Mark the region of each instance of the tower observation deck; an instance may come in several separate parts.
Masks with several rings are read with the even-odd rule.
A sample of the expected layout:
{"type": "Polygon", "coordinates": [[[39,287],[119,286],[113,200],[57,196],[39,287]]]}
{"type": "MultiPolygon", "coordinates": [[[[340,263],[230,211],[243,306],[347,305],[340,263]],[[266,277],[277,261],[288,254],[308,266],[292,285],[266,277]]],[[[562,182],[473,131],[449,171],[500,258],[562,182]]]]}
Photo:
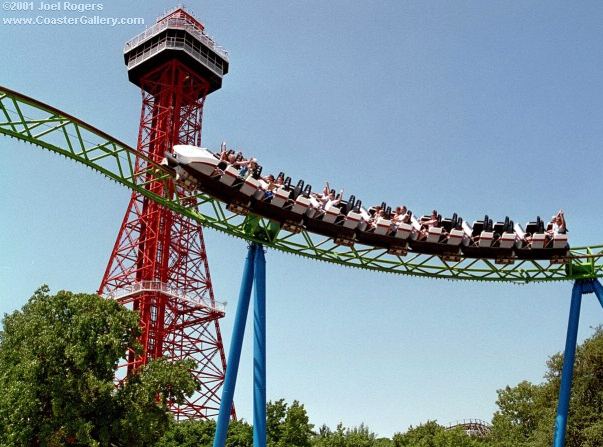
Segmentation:
{"type": "Polygon", "coordinates": [[[160,18],[155,24],[127,42],[124,48],[124,57],[128,70],[129,80],[135,84],[141,86],[140,78],[154,68],[169,60],[178,59],[208,81],[210,85],[207,94],[221,88],[223,76],[228,73],[229,63],[227,51],[217,45],[213,39],[205,33],[205,27],[191,15],[183,9],[179,8],[164,17],[160,18]]]}

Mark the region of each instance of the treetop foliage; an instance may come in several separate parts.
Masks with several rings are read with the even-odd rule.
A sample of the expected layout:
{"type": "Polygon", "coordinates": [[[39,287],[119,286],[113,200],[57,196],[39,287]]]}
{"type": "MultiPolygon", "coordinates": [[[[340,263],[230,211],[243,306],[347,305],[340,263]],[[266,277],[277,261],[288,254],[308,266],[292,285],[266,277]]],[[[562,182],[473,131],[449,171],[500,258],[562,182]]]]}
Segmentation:
{"type": "MultiPolygon", "coordinates": [[[[23,308],[4,317],[0,342],[0,447],[58,446],[211,447],[216,424],[212,421],[190,421],[175,423],[168,410],[169,403],[181,403],[199,387],[189,371],[195,366],[193,361],[169,362],[161,359],[149,362],[116,387],[114,376],[119,361],[128,349],[140,350],[138,315],[115,302],[98,296],[61,291],[53,296],[45,286],[38,289],[23,308]]],[[[550,447],[552,440],[563,359],[562,354],[555,354],[548,361],[543,383],[535,384],[525,381],[499,389],[490,435],[483,438],[471,437],[461,429],[448,429],[431,420],[388,438],[379,438],[365,425],[347,428],[340,422],[334,430],[324,425],[317,428],[311,423],[304,405],[297,401],[290,404],[282,399],[267,403],[267,442],[269,447],[550,447]]],[[[603,447],[603,328],[599,327],[577,350],[566,443],[566,447],[603,447]]],[[[230,423],[226,447],[253,447],[252,426],[244,421],[230,423]]]]}
{"type": "Polygon", "coordinates": [[[113,445],[142,446],[151,445],[171,425],[171,417],[167,409],[168,401],[181,402],[185,396],[193,393],[197,386],[188,370],[195,364],[190,362],[168,363],[162,360],[148,363],[117,388],[113,381],[117,364],[128,348],[139,349],[136,340],[140,334],[137,314],[110,300],[103,299],[97,295],[78,294],[62,291],[52,296],[45,285],[35,292],[23,309],[5,316],[0,336],[0,446],[106,446],[113,445]]]}

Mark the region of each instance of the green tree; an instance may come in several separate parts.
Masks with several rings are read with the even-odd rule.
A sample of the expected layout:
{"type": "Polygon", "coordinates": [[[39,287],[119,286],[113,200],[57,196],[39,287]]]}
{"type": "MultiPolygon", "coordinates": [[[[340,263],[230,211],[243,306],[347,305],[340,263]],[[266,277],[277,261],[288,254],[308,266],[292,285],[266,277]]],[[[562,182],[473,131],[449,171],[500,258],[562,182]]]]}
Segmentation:
{"type": "Polygon", "coordinates": [[[281,399],[276,401],[268,401],[266,408],[266,428],[267,446],[273,447],[277,445],[283,436],[284,424],[285,418],[287,414],[287,405],[284,399],[281,399]]]}
{"type": "Polygon", "coordinates": [[[434,421],[427,421],[427,422],[416,427],[411,426],[407,432],[403,433],[395,433],[393,437],[393,442],[395,447],[436,447],[434,441],[435,435],[444,430],[445,429],[434,421]]]}
{"type": "Polygon", "coordinates": [[[232,421],[230,424],[227,436],[226,447],[253,447],[253,427],[245,421],[238,420],[240,421],[232,421]]]}
{"type": "Polygon", "coordinates": [[[390,439],[385,437],[382,437],[375,439],[374,447],[393,447],[393,441],[390,439]]]}
{"type": "Polygon", "coordinates": [[[447,429],[433,421],[429,421],[416,427],[411,427],[406,433],[396,433],[393,438],[393,445],[396,447],[479,447],[488,445],[486,441],[469,436],[461,428],[453,429],[447,429]]]}
{"type": "MultiPolygon", "coordinates": [[[[547,370],[542,384],[538,385],[522,382],[515,386],[499,390],[497,404],[499,408],[493,418],[492,446],[501,447],[547,447],[551,445],[554,431],[554,425],[563,361],[563,355],[559,353],[552,356],[547,363],[547,370]]],[[[603,447],[603,329],[599,326],[590,338],[584,341],[577,349],[566,441],[566,447],[603,447]]]]}
{"type": "Polygon", "coordinates": [[[465,431],[459,427],[455,429],[447,429],[436,434],[434,438],[434,445],[438,447],[479,447],[488,445],[486,441],[478,438],[467,435],[465,431]]]}
{"type": "MultiPolygon", "coordinates": [[[[603,327],[599,327],[592,336],[580,345],[577,352],[569,420],[567,447],[603,447],[603,327]]],[[[551,381],[553,390],[548,395],[557,395],[559,387],[562,365],[561,354],[557,359],[553,359],[549,366],[551,381]]]]}
{"type": "Polygon", "coordinates": [[[541,399],[542,390],[542,386],[534,385],[527,381],[523,381],[514,387],[507,386],[503,389],[497,391],[498,397],[496,403],[499,409],[495,413],[493,417],[493,430],[490,438],[497,444],[509,445],[519,447],[519,446],[528,445],[533,434],[543,416],[543,411],[541,399]]]}
{"type": "Polygon", "coordinates": [[[193,421],[189,420],[173,424],[170,428],[157,443],[155,447],[209,447],[212,445],[215,431],[215,421],[193,421]]]}
{"type": "MultiPolygon", "coordinates": [[[[158,442],[154,447],[212,447],[216,425],[214,421],[208,420],[203,421],[186,421],[174,424],[168,431],[158,442]]],[[[247,423],[243,421],[230,421],[226,444],[227,447],[253,447],[253,442],[252,427],[247,423]]]]}
{"type": "Polygon", "coordinates": [[[186,396],[192,395],[196,388],[196,384],[189,372],[195,366],[194,362],[186,361],[175,363],[169,363],[162,359],[158,359],[149,363],[140,372],[129,377],[126,383],[115,393],[116,409],[114,423],[118,429],[115,437],[121,444],[129,446],[151,446],[155,444],[158,438],[168,429],[172,422],[172,417],[168,410],[168,402],[183,403],[186,396]]]}
{"type": "Polygon", "coordinates": [[[333,431],[327,426],[323,424],[319,429],[318,433],[313,437],[312,442],[313,447],[347,447],[346,431],[341,421],[337,426],[335,431],[333,431]]]}
{"type": "Polygon", "coordinates": [[[312,445],[315,447],[389,447],[393,446],[392,441],[387,438],[381,438],[377,439],[375,435],[364,423],[357,427],[349,428],[345,428],[342,423],[339,423],[335,431],[331,431],[326,425],[321,426],[318,432],[312,439],[312,445]]]}
{"type": "Polygon", "coordinates": [[[23,309],[5,316],[0,336],[0,445],[9,447],[74,445],[79,446],[107,446],[112,445],[151,446],[168,427],[171,421],[167,408],[167,402],[182,402],[185,395],[193,394],[196,384],[188,370],[195,365],[191,362],[151,362],[134,374],[116,390],[113,380],[118,361],[129,347],[136,349],[139,332],[137,315],[111,300],[105,300],[96,295],[78,294],[62,291],[52,297],[45,286],[35,292],[23,309]]]}
{"type": "Polygon", "coordinates": [[[309,423],[309,419],[305,407],[296,400],[289,407],[283,398],[274,402],[268,402],[266,411],[267,415],[266,427],[267,443],[268,447],[309,447],[313,433],[313,425],[309,423]]]}
{"type": "Polygon", "coordinates": [[[284,422],[282,432],[282,437],[278,442],[279,447],[310,447],[311,438],[313,434],[313,425],[309,423],[309,419],[304,406],[295,400],[288,409],[284,422]]]}
{"type": "Polygon", "coordinates": [[[367,426],[362,423],[360,426],[351,428],[346,431],[346,440],[348,446],[367,447],[374,447],[375,443],[375,434],[369,430],[367,426]]]}

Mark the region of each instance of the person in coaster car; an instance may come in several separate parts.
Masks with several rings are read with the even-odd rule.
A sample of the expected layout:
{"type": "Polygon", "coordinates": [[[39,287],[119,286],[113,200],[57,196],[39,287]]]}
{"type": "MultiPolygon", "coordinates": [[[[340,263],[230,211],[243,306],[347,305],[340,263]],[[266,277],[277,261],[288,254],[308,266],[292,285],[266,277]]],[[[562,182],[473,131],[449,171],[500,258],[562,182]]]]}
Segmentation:
{"type": "Polygon", "coordinates": [[[392,224],[391,225],[391,231],[397,231],[399,225],[403,223],[410,223],[411,217],[408,211],[406,206],[402,205],[397,207],[396,207],[391,220],[392,224]]]}
{"type": "Polygon", "coordinates": [[[410,223],[411,217],[406,206],[403,205],[401,206],[396,207],[392,220],[393,224],[397,226],[398,224],[405,223],[410,223]]]}
{"type": "Polygon", "coordinates": [[[429,217],[423,216],[419,221],[421,228],[418,239],[421,240],[425,240],[428,235],[430,227],[439,227],[440,223],[439,224],[438,214],[437,210],[434,209],[429,217]]]}
{"type": "Polygon", "coordinates": [[[285,182],[284,176],[283,174],[279,174],[275,181],[276,186],[279,187],[284,185],[284,180],[285,182]]]}
{"type": "Polygon", "coordinates": [[[526,232],[524,235],[523,239],[525,243],[525,247],[530,248],[531,248],[532,240],[532,235],[530,232],[526,232]]]}
{"type": "Polygon", "coordinates": [[[551,236],[555,234],[566,234],[567,230],[566,223],[564,215],[564,212],[561,208],[556,215],[552,217],[550,224],[551,229],[547,231],[551,236]]]}
{"type": "Polygon", "coordinates": [[[270,175],[261,178],[260,187],[264,192],[263,200],[268,200],[272,198],[274,189],[276,189],[277,186],[275,178],[271,173],[270,175]]]}
{"type": "Polygon", "coordinates": [[[567,234],[567,229],[564,215],[564,211],[561,209],[553,216],[552,216],[551,220],[547,226],[546,235],[546,240],[545,247],[549,246],[553,241],[554,235],[563,234],[567,234]]]}
{"type": "Polygon", "coordinates": [[[315,209],[318,212],[322,212],[326,203],[329,191],[329,186],[328,182],[325,182],[325,187],[323,188],[322,193],[318,193],[314,192],[311,193],[309,198],[311,207],[315,209]]]}
{"type": "Polygon", "coordinates": [[[341,201],[343,196],[344,190],[340,190],[340,191],[338,196],[335,196],[335,192],[334,191],[330,191],[326,197],[326,200],[324,208],[328,208],[331,206],[337,206],[339,205],[341,201]]]}
{"type": "Polygon", "coordinates": [[[316,208],[323,211],[325,207],[330,198],[331,193],[330,186],[328,182],[329,181],[325,181],[325,185],[323,188],[322,193],[319,193],[315,194],[315,197],[318,202],[318,207],[316,208]]]}
{"type": "Polygon", "coordinates": [[[370,208],[369,207],[368,213],[370,217],[368,221],[368,224],[367,231],[371,231],[375,229],[377,225],[377,220],[385,215],[385,212],[380,205],[376,205],[370,208]]]}
{"type": "Polygon", "coordinates": [[[323,191],[323,192],[317,200],[319,205],[317,209],[318,213],[317,217],[325,214],[326,210],[333,206],[338,206],[342,199],[344,190],[342,189],[336,198],[334,190],[327,190],[328,186],[328,181],[323,191]]]}
{"type": "Polygon", "coordinates": [[[244,160],[236,161],[236,157],[232,165],[240,168],[239,173],[240,178],[246,178],[248,174],[252,173],[258,166],[257,159],[252,157],[248,160],[244,160]]]}
{"type": "Polygon", "coordinates": [[[228,166],[240,167],[243,164],[248,162],[243,159],[242,152],[234,153],[234,151],[228,149],[225,142],[222,142],[221,149],[219,155],[219,162],[212,175],[222,175],[228,166]]]}
{"type": "Polygon", "coordinates": [[[422,229],[427,229],[433,226],[437,226],[438,224],[438,214],[437,210],[433,210],[430,216],[429,217],[425,216],[421,217],[419,222],[421,226],[422,229]]]}
{"type": "Polygon", "coordinates": [[[222,174],[224,169],[228,166],[228,153],[229,151],[226,145],[226,142],[223,141],[220,148],[220,152],[216,155],[218,155],[219,162],[215,169],[213,174],[222,174]]]}

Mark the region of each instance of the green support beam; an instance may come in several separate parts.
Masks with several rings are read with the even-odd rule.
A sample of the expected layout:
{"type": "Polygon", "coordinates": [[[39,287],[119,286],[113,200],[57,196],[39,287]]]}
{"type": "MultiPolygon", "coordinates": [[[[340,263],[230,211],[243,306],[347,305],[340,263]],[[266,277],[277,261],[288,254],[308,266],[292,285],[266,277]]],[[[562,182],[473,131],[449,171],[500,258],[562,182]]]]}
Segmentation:
{"type": "MultiPolygon", "coordinates": [[[[228,212],[226,205],[202,193],[191,193],[187,196],[168,199],[148,191],[146,187],[149,177],[169,182],[173,177],[168,170],[146,158],[133,148],[72,116],[6,88],[0,87],[0,134],[33,144],[72,159],[89,167],[132,190],[136,191],[179,214],[187,216],[210,228],[277,250],[316,260],[362,269],[420,277],[459,280],[523,283],[603,278],[603,245],[572,248],[567,264],[552,264],[548,261],[518,260],[512,264],[498,265],[493,260],[464,258],[454,262],[444,260],[438,256],[410,252],[404,257],[388,254],[386,250],[357,244],[352,247],[339,246],[331,239],[305,231],[295,234],[282,229],[274,222],[259,216],[242,216],[228,212]]],[[[2,146],[10,146],[5,142],[2,146]]]]}

